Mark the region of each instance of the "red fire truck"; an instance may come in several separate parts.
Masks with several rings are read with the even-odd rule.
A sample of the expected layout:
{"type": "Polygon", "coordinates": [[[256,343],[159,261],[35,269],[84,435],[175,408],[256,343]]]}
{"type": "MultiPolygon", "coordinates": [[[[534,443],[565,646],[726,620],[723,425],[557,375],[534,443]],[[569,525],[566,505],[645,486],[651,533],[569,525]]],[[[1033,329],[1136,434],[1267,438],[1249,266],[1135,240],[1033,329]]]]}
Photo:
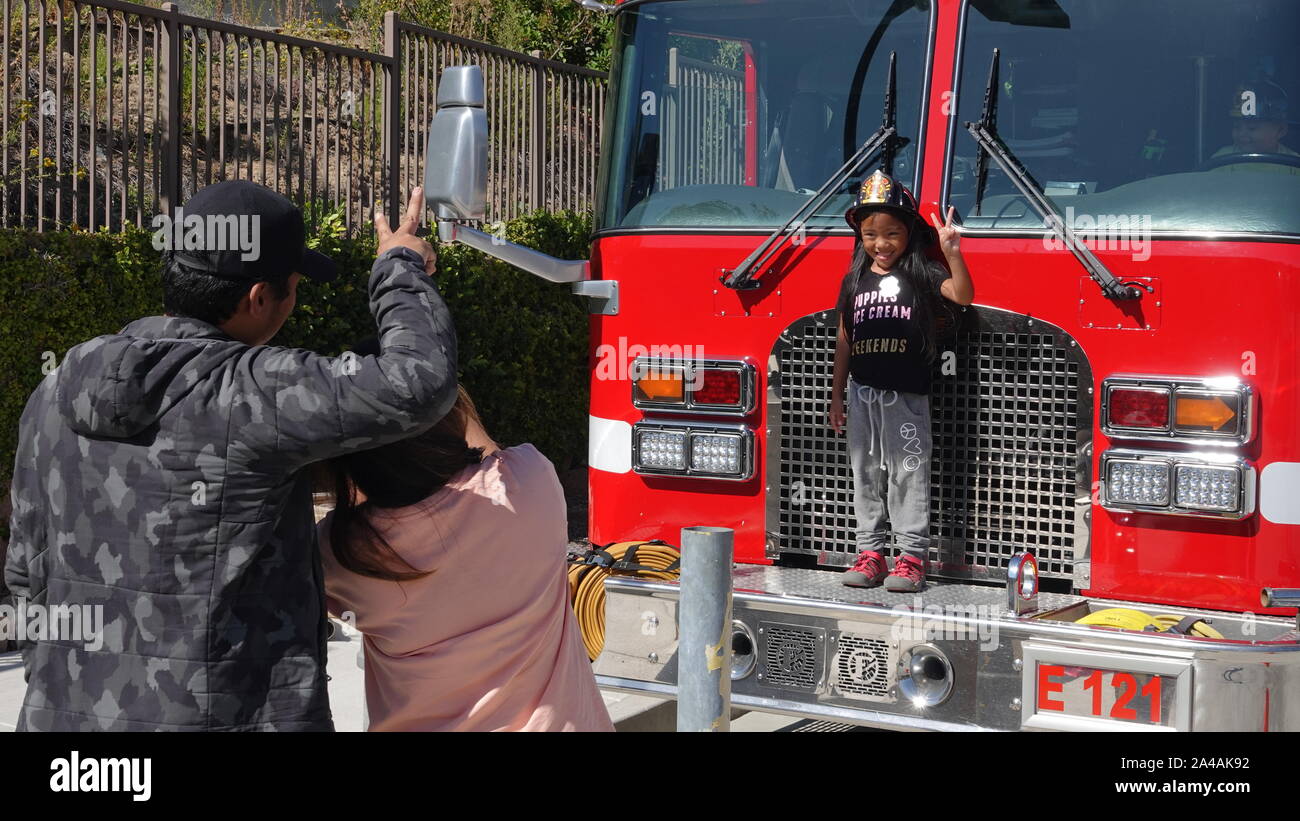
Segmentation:
{"type": "MultiPolygon", "coordinates": [[[[590,537],[593,544],[657,539],[676,544],[683,525],[732,528],[736,565],[730,682],[733,705],[858,724],[937,729],[1300,730],[1300,639],[1294,610],[1300,585],[1300,244],[1300,156],[1285,143],[1300,106],[1300,7],[1281,0],[630,0],[609,8],[617,28],[591,261],[562,262],[494,241],[462,224],[481,211],[486,129],[471,71],[444,80],[425,179],[443,239],[465,241],[591,297],[590,537]],[[845,442],[827,424],[838,317],[833,304],[855,240],[843,217],[857,181],[882,166],[915,192],[925,214],[956,212],[977,298],[969,309],[951,307],[934,367],[930,577],[919,596],[844,587],[838,573],[854,560],[853,488],[845,442]]],[[[605,650],[594,663],[603,687],[672,697],[676,691],[676,584],[614,577],[607,582],[605,650]]]]}

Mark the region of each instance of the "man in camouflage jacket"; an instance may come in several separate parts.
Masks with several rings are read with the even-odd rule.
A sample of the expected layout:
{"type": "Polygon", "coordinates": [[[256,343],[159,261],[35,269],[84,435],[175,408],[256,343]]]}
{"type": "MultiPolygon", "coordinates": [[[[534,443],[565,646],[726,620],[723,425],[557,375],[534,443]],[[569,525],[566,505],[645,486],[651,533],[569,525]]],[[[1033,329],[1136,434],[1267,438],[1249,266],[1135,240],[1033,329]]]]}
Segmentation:
{"type": "MultiPolygon", "coordinates": [[[[329,358],[305,350],[265,346],[291,311],[299,273],[328,280],[333,263],[303,247],[302,214],[282,197],[245,181],[208,186],[186,203],[185,212],[261,214],[262,265],[293,271],[287,296],[278,302],[266,278],[255,282],[226,322],[208,322],[169,311],[75,346],[34,391],[22,415],[12,491],[13,509],[6,582],[30,606],[102,606],[102,635],[92,642],[40,636],[22,645],[28,684],[19,730],[333,730],[325,674],[327,626],[320,558],[317,553],[308,466],[348,451],[376,447],[414,435],[435,424],[455,403],[456,340],[450,316],[430,277],[435,259],[431,245],[413,234],[421,202],[418,188],[397,233],[376,217],[381,246],[369,280],[369,300],[383,348],[379,356],[329,358]]],[[[181,255],[186,264],[226,281],[255,281],[232,251],[181,255]]]]}

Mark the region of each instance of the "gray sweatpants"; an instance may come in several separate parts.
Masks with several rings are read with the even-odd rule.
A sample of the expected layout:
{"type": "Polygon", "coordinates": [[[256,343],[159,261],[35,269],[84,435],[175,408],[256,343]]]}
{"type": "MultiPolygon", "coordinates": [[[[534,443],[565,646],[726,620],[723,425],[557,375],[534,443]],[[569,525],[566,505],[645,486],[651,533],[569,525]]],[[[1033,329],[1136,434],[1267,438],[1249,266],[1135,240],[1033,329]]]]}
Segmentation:
{"type": "Polygon", "coordinates": [[[854,481],[857,550],[883,550],[888,544],[887,519],[902,551],[924,562],[930,545],[929,528],[931,435],[929,397],[925,395],[878,389],[858,384],[850,376],[846,403],[848,444],[854,481]]]}

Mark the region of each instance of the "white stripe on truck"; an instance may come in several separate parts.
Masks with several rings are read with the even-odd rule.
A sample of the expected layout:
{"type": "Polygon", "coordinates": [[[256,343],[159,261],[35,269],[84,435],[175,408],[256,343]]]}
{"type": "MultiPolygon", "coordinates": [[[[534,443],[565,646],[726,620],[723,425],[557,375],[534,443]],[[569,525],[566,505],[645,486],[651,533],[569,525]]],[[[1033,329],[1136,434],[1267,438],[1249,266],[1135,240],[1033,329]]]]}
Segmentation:
{"type": "Polygon", "coordinates": [[[1261,515],[1270,522],[1281,524],[1300,524],[1300,462],[1273,462],[1264,467],[1260,475],[1259,503],[1261,515]]]}
{"type": "Polygon", "coordinates": [[[629,423],[618,420],[606,419],[589,415],[589,466],[595,469],[615,473],[626,473],[631,471],[632,427],[629,423]]]}

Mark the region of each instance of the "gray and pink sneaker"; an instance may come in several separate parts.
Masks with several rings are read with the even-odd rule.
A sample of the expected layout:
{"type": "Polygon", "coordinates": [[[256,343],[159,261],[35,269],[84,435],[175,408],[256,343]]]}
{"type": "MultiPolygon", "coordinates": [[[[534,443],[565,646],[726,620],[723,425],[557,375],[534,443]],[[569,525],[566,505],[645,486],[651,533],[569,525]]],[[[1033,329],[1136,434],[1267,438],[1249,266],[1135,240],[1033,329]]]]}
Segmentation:
{"type": "Polygon", "coordinates": [[[884,580],[885,589],[892,592],[917,592],[923,589],[926,575],[926,567],[924,562],[907,555],[902,555],[895,561],[893,569],[884,580]]]}
{"type": "Polygon", "coordinates": [[[886,559],[881,553],[868,550],[861,553],[851,568],[842,575],[842,584],[853,587],[868,588],[879,586],[889,573],[886,559]]]}

